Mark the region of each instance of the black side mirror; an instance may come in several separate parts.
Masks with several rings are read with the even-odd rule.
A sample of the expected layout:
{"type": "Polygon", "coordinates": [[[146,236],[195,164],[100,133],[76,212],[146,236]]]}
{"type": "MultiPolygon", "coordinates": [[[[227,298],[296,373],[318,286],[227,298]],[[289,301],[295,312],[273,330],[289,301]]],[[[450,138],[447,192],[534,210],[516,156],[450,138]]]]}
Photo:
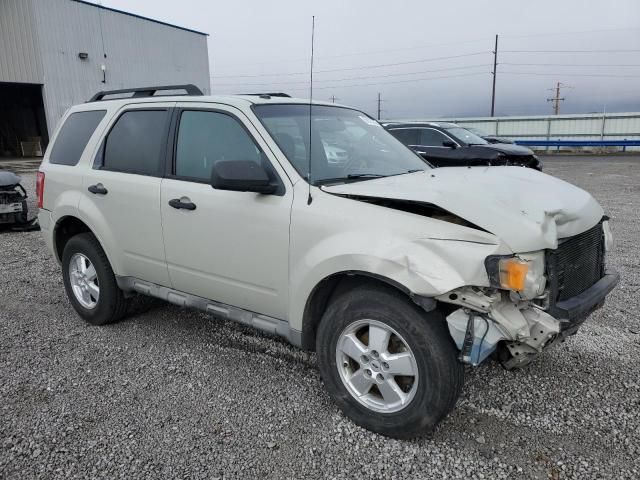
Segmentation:
{"type": "Polygon", "coordinates": [[[450,140],[446,140],[448,141],[443,141],[442,144],[444,147],[448,147],[454,149],[457,147],[457,144],[454,142],[450,140]]]}
{"type": "Polygon", "coordinates": [[[211,186],[216,189],[234,191],[249,192],[253,192],[265,194],[272,194],[276,192],[278,185],[272,183],[267,172],[262,167],[254,161],[218,161],[213,164],[211,176],[211,186]]]}

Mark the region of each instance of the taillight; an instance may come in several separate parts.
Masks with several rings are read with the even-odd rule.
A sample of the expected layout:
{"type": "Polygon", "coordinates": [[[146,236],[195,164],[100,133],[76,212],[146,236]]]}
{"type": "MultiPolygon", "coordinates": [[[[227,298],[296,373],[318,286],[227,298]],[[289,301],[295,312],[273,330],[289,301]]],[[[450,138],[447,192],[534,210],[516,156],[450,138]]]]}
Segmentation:
{"type": "Polygon", "coordinates": [[[44,185],[45,183],[45,173],[38,170],[36,181],[36,186],[37,208],[43,208],[44,185]]]}

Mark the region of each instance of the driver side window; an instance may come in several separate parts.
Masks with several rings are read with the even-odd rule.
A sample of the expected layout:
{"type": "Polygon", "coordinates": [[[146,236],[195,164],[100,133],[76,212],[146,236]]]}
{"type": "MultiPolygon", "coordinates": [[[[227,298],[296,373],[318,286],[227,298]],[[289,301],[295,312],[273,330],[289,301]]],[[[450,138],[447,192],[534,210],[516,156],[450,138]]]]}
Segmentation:
{"type": "Polygon", "coordinates": [[[177,142],[175,164],[175,176],[208,182],[211,177],[211,171],[214,163],[220,161],[252,161],[261,165],[262,156],[261,152],[247,132],[237,120],[231,116],[220,112],[204,111],[183,111],[180,117],[177,142]]]}
{"type": "Polygon", "coordinates": [[[432,129],[422,129],[421,133],[420,144],[421,145],[425,146],[442,147],[444,141],[450,141],[450,139],[443,134],[436,130],[432,129]]]}

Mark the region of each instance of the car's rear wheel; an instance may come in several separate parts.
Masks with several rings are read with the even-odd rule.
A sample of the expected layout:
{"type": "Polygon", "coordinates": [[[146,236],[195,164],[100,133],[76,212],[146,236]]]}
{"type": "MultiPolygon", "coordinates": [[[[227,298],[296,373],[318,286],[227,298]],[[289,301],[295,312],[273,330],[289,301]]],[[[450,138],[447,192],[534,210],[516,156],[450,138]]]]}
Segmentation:
{"type": "Polygon", "coordinates": [[[126,314],[128,301],[117,285],[114,273],[104,252],[97,239],[90,233],[82,233],[71,238],[64,247],[62,261],[63,279],[67,295],[76,312],[85,320],[94,325],[102,325],[114,322],[122,318],[126,314]]]}
{"type": "Polygon", "coordinates": [[[342,293],[332,300],[321,321],[317,336],[317,351],[321,375],[330,394],[344,413],[356,423],[370,430],[395,438],[409,438],[428,433],[452,410],[460,394],[463,383],[463,366],[457,359],[457,350],[449,335],[444,318],[436,311],[427,313],[394,289],[372,284],[359,287],[342,293]]]}

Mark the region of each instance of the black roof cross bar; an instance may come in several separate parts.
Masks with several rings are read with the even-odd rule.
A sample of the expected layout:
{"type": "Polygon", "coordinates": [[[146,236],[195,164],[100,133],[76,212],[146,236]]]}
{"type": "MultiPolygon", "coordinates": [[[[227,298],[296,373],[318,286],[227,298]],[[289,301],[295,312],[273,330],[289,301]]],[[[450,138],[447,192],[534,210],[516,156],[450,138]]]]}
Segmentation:
{"type": "Polygon", "coordinates": [[[274,97],[291,98],[291,96],[285,93],[280,92],[276,92],[274,93],[246,93],[240,94],[238,95],[258,96],[262,98],[274,97]]]}
{"type": "Polygon", "coordinates": [[[176,85],[158,86],[134,88],[105,91],[101,91],[95,94],[88,102],[94,102],[103,100],[105,96],[124,94],[129,93],[133,94],[131,98],[146,97],[154,96],[158,91],[182,90],[186,91],[186,95],[193,96],[202,96],[203,92],[196,86],[192,84],[187,84],[183,85],[176,85]]]}

